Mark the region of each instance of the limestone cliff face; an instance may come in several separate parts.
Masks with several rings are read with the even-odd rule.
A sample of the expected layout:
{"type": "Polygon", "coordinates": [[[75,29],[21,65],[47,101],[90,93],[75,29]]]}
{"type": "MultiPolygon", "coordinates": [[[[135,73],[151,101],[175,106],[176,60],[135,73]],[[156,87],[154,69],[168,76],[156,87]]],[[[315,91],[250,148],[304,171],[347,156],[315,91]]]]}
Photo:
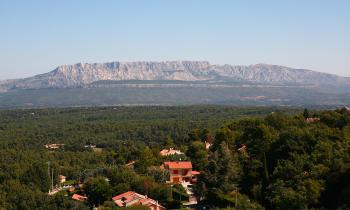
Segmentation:
{"type": "Polygon", "coordinates": [[[48,73],[28,78],[16,80],[0,82],[0,92],[4,92],[15,89],[61,88],[85,86],[94,82],[104,80],[170,80],[193,81],[246,81],[258,83],[290,83],[301,84],[305,83],[310,84],[333,84],[340,82],[349,81],[348,79],[329,74],[321,73],[309,70],[297,69],[274,65],[261,64],[245,66],[217,65],[212,65],[208,62],[202,61],[168,61],[164,62],[117,62],[86,64],[80,63],[72,65],[63,65],[48,73]]]}
{"type": "Polygon", "coordinates": [[[212,67],[222,76],[229,78],[237,78],[245,81],[249,81],[261,83],[306,83],[310,84],[329,83],[336,82],[339,78],[338,76],[309,70],[299,69],[295,69],[282,66],[265,64],[255,64],[257,65],[241,66],[233,66],[229,65],[217,66],[212,67]]]}

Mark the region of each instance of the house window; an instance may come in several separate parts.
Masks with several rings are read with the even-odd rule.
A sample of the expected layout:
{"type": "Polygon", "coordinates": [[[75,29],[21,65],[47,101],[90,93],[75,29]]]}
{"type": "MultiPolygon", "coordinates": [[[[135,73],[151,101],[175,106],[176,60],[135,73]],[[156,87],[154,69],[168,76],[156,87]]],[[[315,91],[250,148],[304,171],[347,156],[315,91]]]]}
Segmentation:
{"type": "Polygon", "coordinates": [[[189,170],[183,170],[182,176],[183,175],[187,175],[188,171],[189,170]]]}
{"type": "Polygon", "coordinates": [[[176,183],[180,182],[180,178],[178,177],[173,177],[173,182],[176,183]]]}
{"type": "Polygon", "coordinates": [[[178,170],[173,170],[173,174],[178,174],[178,170]]]}

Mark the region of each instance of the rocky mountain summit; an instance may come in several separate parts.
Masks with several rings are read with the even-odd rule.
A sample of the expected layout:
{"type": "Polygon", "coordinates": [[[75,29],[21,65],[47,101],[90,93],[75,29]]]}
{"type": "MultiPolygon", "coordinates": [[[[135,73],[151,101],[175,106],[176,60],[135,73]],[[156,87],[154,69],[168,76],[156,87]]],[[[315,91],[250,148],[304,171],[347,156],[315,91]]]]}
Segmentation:
{"type": "Polygon", "coordinates": [[[208,81],[213,82],[228,81],[235,81],[259,83],[282,84],[328,84],[333,85],[337,83],[343,85],[349,81],[348,79],[329,74],[322,73],[309,70],[290,68],[276,65],[260,64],[246,66],[218,65],[212,65],[208,62],[204,61],[166,61],[164,62],[121,62],[99,63],[87,64],[89,63],[80,63],[72,65],[63,65],[58,67],[51,72],[27,78],[0,82],[0,91],[5,92],[16,89],[31,89],[54,88],[83,87],[94,82],[110,80],[114,81],[135,80],[161,80],[192,81],[208,81]]]}

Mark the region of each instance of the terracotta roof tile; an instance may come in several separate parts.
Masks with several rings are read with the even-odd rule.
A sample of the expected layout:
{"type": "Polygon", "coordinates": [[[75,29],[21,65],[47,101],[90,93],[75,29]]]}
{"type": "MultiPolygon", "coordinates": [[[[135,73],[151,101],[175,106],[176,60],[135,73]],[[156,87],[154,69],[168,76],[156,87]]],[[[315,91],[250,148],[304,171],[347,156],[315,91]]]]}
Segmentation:
{"type": "Polygon", "coordinates": [[[202,174],[198,171],[192,171],[192,175],[197,175],[202,174]]]}
{"type": "Polygon", "coordinates": [[[115,202],[115,204],[121,207],[130,205],[131,206],[135,205],[139,205],[139,204],[148,206],[150,204],[155,205],[161,208],[161,209],[165,209],[154,200],[144,195],[142,195],[132,191],[129,191],[122,194],[116,196],[111,199],[115,202]]]}
{"type": "Polygon", "coordinates": [[[192,163],[188,161],[185,161],[181,162],[165,162],[164,165],[166,166],[170,169],[192,169],[192,163]]]}
{"type": "Polygon", "coordinates": [[[83,201],[87,200],[87,197],[77,194],[73,194],[72,199],[76,200],[83,201]]]}

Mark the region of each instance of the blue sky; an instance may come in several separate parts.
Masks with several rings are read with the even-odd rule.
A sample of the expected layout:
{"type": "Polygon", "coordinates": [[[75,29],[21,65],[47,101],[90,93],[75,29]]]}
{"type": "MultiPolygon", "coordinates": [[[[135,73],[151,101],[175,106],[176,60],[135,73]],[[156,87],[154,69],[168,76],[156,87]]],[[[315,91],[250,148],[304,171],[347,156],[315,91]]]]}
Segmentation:
{"type": "Polygon", "coordinates": [[[62,64],[70,64],[82,62],[132,61],[139,60],[147,61],[176,60],[207,60],[214,64],[246,64],[265,63],[276,64],[299,68],[306,68],[350,77],[350,1],[345,0],[213,0],[55,0],[0,0],[0,79],[24,77],[49,71],[62,64]]]}

